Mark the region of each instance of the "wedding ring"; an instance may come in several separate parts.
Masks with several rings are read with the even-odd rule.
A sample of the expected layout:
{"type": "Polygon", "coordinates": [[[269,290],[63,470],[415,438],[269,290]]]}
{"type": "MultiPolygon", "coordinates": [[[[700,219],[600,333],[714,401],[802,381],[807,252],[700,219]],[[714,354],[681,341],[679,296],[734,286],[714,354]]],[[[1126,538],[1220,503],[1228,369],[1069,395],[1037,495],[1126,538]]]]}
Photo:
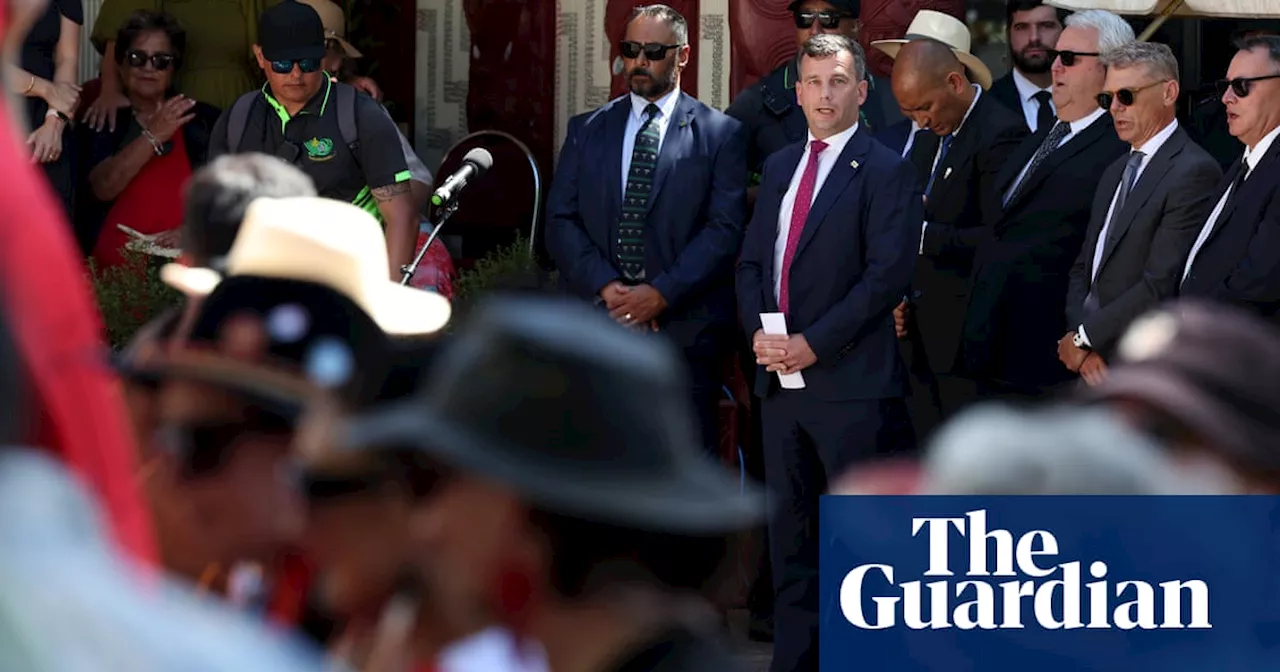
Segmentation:
{"type": "Polygon", "coordinates": [[[628,321],[632,321],[632,314],[628,313],[624,315],[624,319],[628,321]]]}

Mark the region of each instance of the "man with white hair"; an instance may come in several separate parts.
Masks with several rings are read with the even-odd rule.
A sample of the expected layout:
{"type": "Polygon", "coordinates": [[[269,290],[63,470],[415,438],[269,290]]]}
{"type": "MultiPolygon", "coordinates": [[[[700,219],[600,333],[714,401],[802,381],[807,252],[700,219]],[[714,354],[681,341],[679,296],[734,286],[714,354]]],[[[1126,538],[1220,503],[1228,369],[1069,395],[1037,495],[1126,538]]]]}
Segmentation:
{"type": "Polygon", "coordinates": [[[997,181],[1004,213],[995,223],[992,237],[980,245],[975,258],[971,297],[966,313],[959,367],[979,383],[981,396],[1039,397],[1072,376],[1056,358],[1054,345],[1067,330],[1065,311],[1069,271],[1083,244],[1099,176],[1129,148],[1116,135],[1112,117],[1098,105],[1097,95],[1104,90],[1107,70],[1099,58],[1135,40],[1133,30],[1122,18],[1110,12],[1091,10],[1072,15],[1059,39],[1052,69],[1053,99],[1059,121],[1050,128],[1035,133],[1016,150],[997,181]]]}

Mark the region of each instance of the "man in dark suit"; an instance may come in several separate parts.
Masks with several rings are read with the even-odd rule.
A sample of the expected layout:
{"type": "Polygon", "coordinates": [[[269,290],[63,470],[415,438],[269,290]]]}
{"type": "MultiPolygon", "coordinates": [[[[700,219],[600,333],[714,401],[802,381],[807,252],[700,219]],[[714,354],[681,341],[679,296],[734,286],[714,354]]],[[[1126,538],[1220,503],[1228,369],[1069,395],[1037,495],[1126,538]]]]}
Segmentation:
{"type": "Polygon", "coordinates": [[[915,447],[905,403],[906,383],[891,312],[911,283],[922,217],[921,193],[912,165],[876,141],[858,122],[859,107],[866,99],[865,56],[857,43],[841,35],[820,35],[805,44],[800,62],[799,102],[809,122],[808,141],[785,148],[766,160],[761,188],[738,267],[738,299],[746,333],[751,334],[758,363],[754,390],[762,399],[766,481],[777,501],[768,527],[775,585],[775,625],[774,672],[817,671],[818,587],[817,515],[819,498],[832,479],[852,463],[915,447]],[[765,335],[761,313],[783,313],[788,334],[765,335]],[[803,377],[802,389],[779,389],[778,374],[797,374],[803,377]]]}
{"type": "Polygon", "coordinates": [[[663,4],[637,8],[620,46],[632,92],[594,111],[571,119],[548,201],[546,245],[559,270],[562,284],[572,293],[602,305],[619,322],[631,328],[661,332],[682,349],[689,366],[705,445],[712,452],[717,446],[721,359],[736,322],[733,292],[733,264],[740,247],[745,211],[745,140],[740,123],[680,92],[679,77],[689,58],[687,23],[677,12],[663,4]]]}
{"type": "Polygon", "coordinates": [[[1009,73],[994,82],[990,90],[991,95],[1022,118],[1027,129],[1034,133],[1044,131],[1056,122],[1056,110],[1053,106],[1050,69],[1054,60],[1054,50],[1068,12],[1044,5],[1042,0],[1008,0],[1006,10],[1010,57],[1013,66],[1009,73]]]}
{"type": "Polygon", "coordinates": [[[1052,128],[1032,136],[1015,151],[997,182],[1004,208],[989,239],[980,245],[975,257],[971,295],[964,322],[961,361],[962,370],[979,381],[982,396],[1038,397],[1072,376],[1056,358],[1055,344],[1066,330],[1065,311],[1069,272],[1082,247],[1099,176],[1128,148],[1116,135],[1111,117],[1097,105],[1097,95],[1104,89],[1106,70],[1097,56],[1135,40],[1131,26],[1111,12],[1091,10],[1071,15],[1058,42],[1059,54],[1053,65],[1054,99],[1060,119],[1052,128]]]}
{"type": "MultiPolygon", "coordinates": [[[[970,81],[951,47],[931,39],[916,39],[902,46],[896,57],[893,73],[893,90],[904,111],[920,126],[933,132],[932,142],[917,142],[911,157],[925,191],[925,219],[907,324],[913,370],[925,372],[924,384],[931,389],[929,395],[912,394],[915,407],[928,400],[937,402],[932,414],[925,409],[913,408],[918,434],[932,430],[927,415],[943,420],[971,401],[977,392],[971,381],[953,374],[960,343],[974,252],[1002,212],[996,181],[999,171],[1027,134],[1021,120],[970,81]]],[[[899,322],[906,318],[907,302],[894,313],[899,322]]]]}
{"type": "Polygon", "coordinates": [[[1280,318],[1280,196],[1280,144],[1275,141],[1280,132],[1280,37],[1260,36],[1244,39],[1230,65],[1222,99],[1226,107],[1230,132],[1246,146],[1244,156],[1229,170],[1215,194],[1215,206],[1199,232],[1183,272],[1181,292],[1184,296],[1200,296],[1241,305],[1269,318],[1280,318]]]}
{"type": "Polygon", "coordinates": [[[1213,189],[1222,175],[1215,159],[1192,141],[1175,119],[1179,90],[1179,67],[1172,50],[1164,44],[1135,42],[1109,53],[1103,63],[1108,67],[1105,91],[1099,96],[1111,112],[1118,136],[1133,149],[1110,166],[1099,181],[1085,243],[1071,270],[1067,302],[1067,325],[1072,328],[1059,342],[1059,357],[1068,370],[1079,372],[1090,385],[1101,381],[1117,343],[1129,322],[1175,294],[1186,256],[1212,204],[1213,189]]]}

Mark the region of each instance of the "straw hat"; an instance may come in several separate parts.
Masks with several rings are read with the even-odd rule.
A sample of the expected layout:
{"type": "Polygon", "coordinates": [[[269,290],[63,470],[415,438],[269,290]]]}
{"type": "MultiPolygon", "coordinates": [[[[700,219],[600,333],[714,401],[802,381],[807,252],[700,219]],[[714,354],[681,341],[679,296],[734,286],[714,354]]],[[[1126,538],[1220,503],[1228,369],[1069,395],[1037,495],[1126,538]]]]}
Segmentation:
{"type": "MultiPolygon", "coordinates": [[[[349,299],[372,318],[383,331],[392,335],[417,335],[437,332],[448,322],[451,312],[450,302],[438,294],[401,285],[391,280],[384,235],[377,221],[365,211],[349,203],[317,197],[302,197],[278,199],[260,198],[251,204],[224,265],[227,276],[249,276],[308,282],[327,287],[349,299]]],[[[223,275],[212,269],[170,264],[161,268],[161,278],[168,284],[191,296],[208,296],[222,281],[223,275]]]]}
{"type": "Polygon", "coordinates": [[[326,39],[336,40],[343,50],[346,56],[350,58],[361,58],[363,54],[345,39],[345,15],[342,7],[330,0],[297,0],[301,3],[312,7],[320,17],[323,25],[326,39]]]}
{"type": "Polygon", "coordinates": [[[970,51],[971,39],[970,31],[964,22],[947,14],[931,10],[920,10],[913,19],[903,39],[875,40],[870,44],[895,59],[902,45],[914,40],[923,39],[933,39],[950,46],[958,59],[969,71],[972,81],[978,84],[985,90],[990,88],[993,80],[992,75],[988,67],[970,51]]]}

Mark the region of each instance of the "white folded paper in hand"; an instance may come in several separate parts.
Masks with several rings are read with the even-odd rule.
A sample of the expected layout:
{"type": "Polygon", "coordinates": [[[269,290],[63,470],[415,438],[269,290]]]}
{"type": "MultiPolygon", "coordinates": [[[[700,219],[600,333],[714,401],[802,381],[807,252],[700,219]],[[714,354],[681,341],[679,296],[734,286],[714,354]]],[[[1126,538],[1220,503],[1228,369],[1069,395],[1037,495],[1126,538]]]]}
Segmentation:
{"type": "MultiPolygon", "coordinates": [[[[779,311],[775,313],[760,313],[762,329],[766,335],[788,335],[785,315],[779,311]]],[[[784,374],[778,371],[779,381],[783,389],[802,389],[806,386],[801,372],[784,374]]]]}
{"type": "Polygon", "coordinates": [[[117,224],[117,228],[130,237],[129,241],[125,244],[125,248],[153,256],[175,259],[181,256],[181,250],[159,245],[155,242],[159,234],[144,234],[123,224],[117,224]]]}

